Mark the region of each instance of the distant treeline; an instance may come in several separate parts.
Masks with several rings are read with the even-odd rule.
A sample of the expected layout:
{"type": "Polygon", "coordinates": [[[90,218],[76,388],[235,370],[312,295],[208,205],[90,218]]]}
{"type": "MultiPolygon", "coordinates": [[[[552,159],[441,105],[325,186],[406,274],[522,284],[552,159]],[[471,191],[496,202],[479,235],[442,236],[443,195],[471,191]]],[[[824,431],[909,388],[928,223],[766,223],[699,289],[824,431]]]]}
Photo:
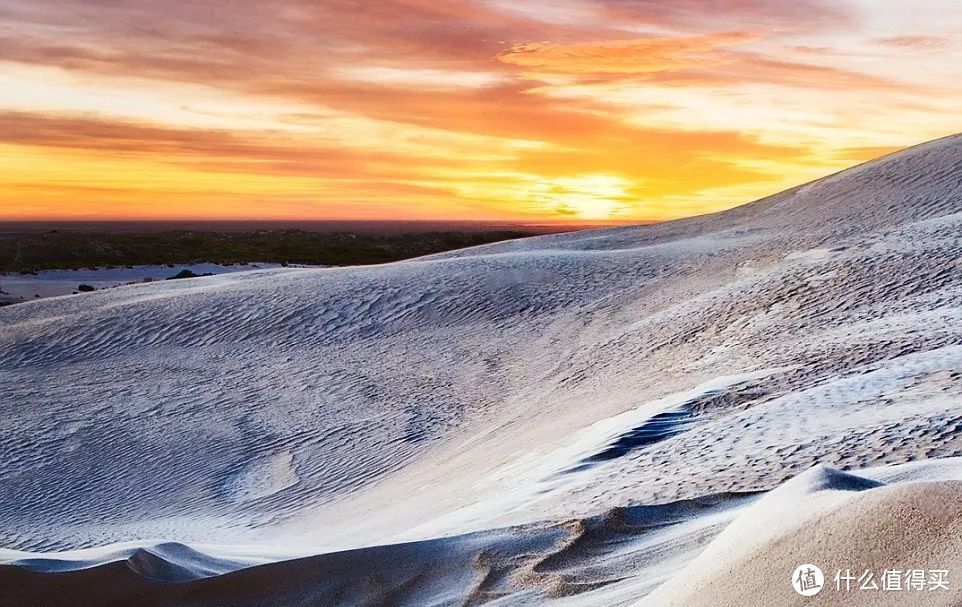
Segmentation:
{"type": "Polygon", "coordinates": [[[0,237],[0,272],[26,272],[50,269],[60,269],[201,263],[205,262],[227,264],[260,262],[319,265],[357,265],[383,263],[531,235],[520,231],[445,231],[383,235],[341,232],[331,233],[284,229],[244,232],[213,232],[183,231],[128,233],[84,233],[51,231],[43,233],[5,234],[0,237]]]}

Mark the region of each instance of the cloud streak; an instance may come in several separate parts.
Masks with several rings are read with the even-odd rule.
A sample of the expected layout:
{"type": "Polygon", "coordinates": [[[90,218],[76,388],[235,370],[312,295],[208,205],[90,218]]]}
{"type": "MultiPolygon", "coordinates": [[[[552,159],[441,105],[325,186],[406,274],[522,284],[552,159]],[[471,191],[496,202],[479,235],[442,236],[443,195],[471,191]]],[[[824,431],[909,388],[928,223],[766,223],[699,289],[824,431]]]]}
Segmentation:
{"type": "Polygon", "coordinates": [[[566,45],[546,42],[517,45],[499,56],[500,61],[532,70],[533,74],[556,75],[634,75],[683,70],[698,67],[703,69],[730,60],[719,50],[758,38],[748,33],[732,32],[712,35],[673,37],[652,37],[629,40],[578,43],[566,45]]]}

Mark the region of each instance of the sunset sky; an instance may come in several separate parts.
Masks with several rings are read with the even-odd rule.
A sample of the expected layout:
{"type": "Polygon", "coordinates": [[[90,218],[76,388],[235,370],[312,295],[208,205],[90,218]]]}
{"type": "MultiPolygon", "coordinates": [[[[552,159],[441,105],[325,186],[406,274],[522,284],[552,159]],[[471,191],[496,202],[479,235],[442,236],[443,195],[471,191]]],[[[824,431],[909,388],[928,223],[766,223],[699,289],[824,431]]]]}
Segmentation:
{"type": "Polygon", "coordinates": [[[728,208],[899,148],[962,130],[962,3],[954,1],[828,0],[459,0],[237,0],[233,2],[146,0],[0,0],[0,219],[457,219],[578,222],[663,220],[728,208]]]}

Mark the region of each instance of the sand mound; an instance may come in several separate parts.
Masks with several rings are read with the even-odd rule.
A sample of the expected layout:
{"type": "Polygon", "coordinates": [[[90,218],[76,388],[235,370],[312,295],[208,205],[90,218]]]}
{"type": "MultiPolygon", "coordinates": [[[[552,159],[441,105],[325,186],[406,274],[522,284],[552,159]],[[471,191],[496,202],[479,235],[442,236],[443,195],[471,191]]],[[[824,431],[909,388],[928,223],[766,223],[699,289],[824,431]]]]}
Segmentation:
{"type": "Polygon", "coordinates": [[[873,481],[818,468],[804,474],[758,501],[712,542],[710,547],[675,577],[637,605],[646,607],[751,606],[768,607],[773,605],[952,606],[962,602],[962,583],[949,577],[948,589],[930,587],[930,571],[948,571],[950,577],[962,571],[962,481],[915,482],[883,487],[873,481]],[[789,581],[797,566],[815,563],[825,575],[824,589],[811,599],[797,594],[789,581]],[[903,590],[897,591],[895,583],[885,589],[885,571],[898,571],[903,590]],[[911,570],[923,570],[921,589],[910,588],[911,570]]]}

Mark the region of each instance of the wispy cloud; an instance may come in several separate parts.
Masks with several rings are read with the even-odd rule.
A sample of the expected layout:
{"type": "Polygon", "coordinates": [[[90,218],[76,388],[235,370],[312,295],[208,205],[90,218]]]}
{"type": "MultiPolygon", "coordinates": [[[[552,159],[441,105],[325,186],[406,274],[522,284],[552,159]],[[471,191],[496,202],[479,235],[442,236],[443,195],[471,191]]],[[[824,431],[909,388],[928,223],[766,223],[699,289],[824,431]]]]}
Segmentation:
{"type": "Polygon", "coordinates": [[[530,69],[535,75],[632,75],[681,70],[694,67],[705,68],[731,60],[718,50],[756,39],[752,34],[736,32],[695,36],[649,37],[627,40],[619,40],[565,44],[542,42],[517,45],[499,55],[500,61],[530,69]]]}

